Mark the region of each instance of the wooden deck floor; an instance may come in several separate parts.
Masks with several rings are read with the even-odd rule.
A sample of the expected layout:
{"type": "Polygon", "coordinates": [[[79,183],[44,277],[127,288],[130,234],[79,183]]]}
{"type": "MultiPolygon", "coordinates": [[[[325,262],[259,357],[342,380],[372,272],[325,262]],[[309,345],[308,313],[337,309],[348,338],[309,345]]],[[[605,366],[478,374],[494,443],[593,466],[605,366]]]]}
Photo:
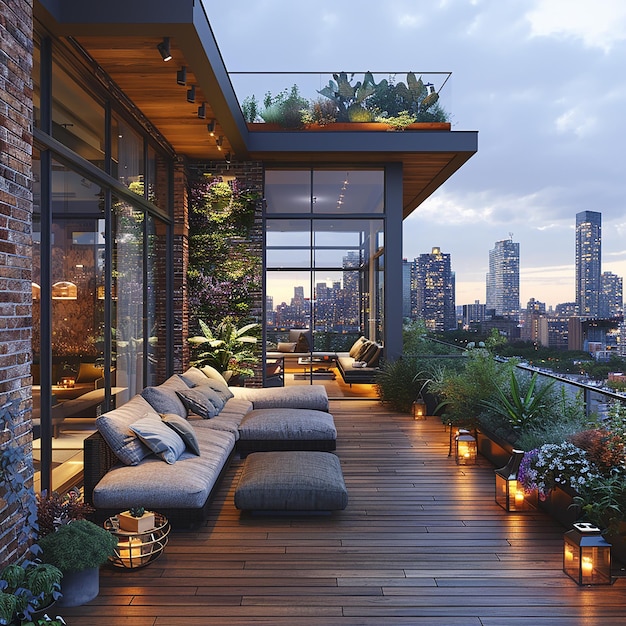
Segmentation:
{"type": "Polygon", "coordinates": [[[233,493],[242,462],[237,460],[232,465],[213,504],[212,514],[205,526],[194,532],[174,533],[163,557],[145,569],[128,572],[102,568],[100,596],[86,606],[62,611],[69,626],[182,626],[235,625],[318,626],[322,625],[501,626],[611,626],[626,623],[626,578],[618,578],[612,586],[579,588],[561,570],[563,528],[540,512],[508,514],[495,504],[493,467],[483,458],[476,467],[458,468],[448,456],[448,436],[437,417],[415,423],[409,416],[391,413],[375,402],[332,401],[331,406],[338,428],[338,449],[349,494],[348,509],[332,516],[242,517],[233,505],[233,493]]]}

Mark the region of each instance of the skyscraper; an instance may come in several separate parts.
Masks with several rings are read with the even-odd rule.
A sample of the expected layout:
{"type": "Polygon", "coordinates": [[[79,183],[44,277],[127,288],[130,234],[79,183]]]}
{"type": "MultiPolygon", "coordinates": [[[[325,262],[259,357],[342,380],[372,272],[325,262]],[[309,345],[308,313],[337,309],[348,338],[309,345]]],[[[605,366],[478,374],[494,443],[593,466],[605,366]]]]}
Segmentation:
{"type": "Polygon", "coordinates": [[[623,315],[623,278],[611,272],[606,271],[601,274],[600,316],[605,319],[617,317],[623,315]]]}
{"type": "Polygon", "coordinates": [[[451,269],[450,254],[443,254],[438,247],[433,247],[431,254],[421,254],[416,261],[416,290],[417,312],[420,317],[424,319],[427,329],[441,331],[456,329],[455,290],[454,274],[451,269]]]}
{"type": "Polygon", "coordinates": [[[494,249],[489,251],[489,270],[486,276],[486,302],[487,310],[495,310],[495,315],[515,319],[519,319],[520,301],[520,262],[519,243],[514,242],[510,239],[496,242],[494,249]]]}
{"type": "Polygon", "coordinates": [[[576,214],[576,235],[575,264],[576,300],[578,315],[584,318],[600,317],[600,296],[602,288],[601,279],[601,213],[592,211],[584,211],[576,214]]]}

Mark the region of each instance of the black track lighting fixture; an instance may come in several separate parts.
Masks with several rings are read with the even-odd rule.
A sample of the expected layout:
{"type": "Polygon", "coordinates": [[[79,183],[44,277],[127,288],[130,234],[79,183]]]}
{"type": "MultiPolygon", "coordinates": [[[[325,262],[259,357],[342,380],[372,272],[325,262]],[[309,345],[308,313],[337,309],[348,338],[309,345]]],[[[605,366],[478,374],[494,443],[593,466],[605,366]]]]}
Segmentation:
{"type": "Polygon", "coordinates": [[[206,117],[206,102],[203,102],[199,107],[198,105],[197,114],[198,118],[203,119],[207,118],[206,117]]]}
{"type": "Polygon", "coordinates": [[[164,37],[162,42],[157,44],[157,48],[164,62],[171,61],[172,57],[170,49],[170,37],[164,37]]]}
{"type": "Polygon", "coordinates": [[[211,119],[207,124],[207,129],[211,137],[213,137],[215,133],[215,129],[216,123],[214,119],[211,119]]]}
{"type": "Polygon", "coordinates": [[[223,142],[223,137],[221,134],[216,140],[216,145],[219,151],[220,150],[221,152],[222,148],[223,142]]]}
{"type": "Polygon", "coordinates": [[[187,101],[190,103],[194,103],[195,101],[196,87],[195,85],[191,85],[189,89],[187,91],[187,101]]]}
{"type": "Polygon", "coordinates": [[[228,152],[224,154],[225,162],[228,164],[232,163],[231,162],[231,154],[232,153],[228,152]]]}
{"type": "Polygon", "coordinates": [[[186,66],[182,66],[180,70],[177,71],[177,84],[184,86],[186,85],[187,77],[187,70],[186,66]]]}

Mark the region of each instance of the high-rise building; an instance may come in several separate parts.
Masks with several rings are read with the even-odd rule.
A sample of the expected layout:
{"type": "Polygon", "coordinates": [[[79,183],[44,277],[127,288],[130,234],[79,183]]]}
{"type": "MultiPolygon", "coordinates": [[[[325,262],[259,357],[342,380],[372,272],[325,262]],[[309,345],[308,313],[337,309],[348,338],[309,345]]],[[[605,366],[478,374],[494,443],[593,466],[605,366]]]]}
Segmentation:
{"type": "Polygon", "coordinates": [[[494,249],[489,251],[489,270],[486,277],[486,310],[494,310],[496,316],[500,316],[515,319],[519,319],[520,301],[519,295],[520,291],[520,262],[519,243],[514,242],[510,239],[496,242],[494,249]]]}
{"type": "Polygon", "coordinates": [[[403,259],[402,264],[402,306],[403,318],[407,319],[411,318],[411,276],[413,264],[406,259],[403,259]]]}
{"type": "Polygon", "coordinates": [[[475,300],[474,304],[470,304],[462,305],[462,323],[464,328],[469,328],[470,326],[482,323],[486,317],[486,305],[481,303],[477,300],[475,300]]]}
{"type": "Polygon", "coordinates": [[[576,304],[579,316],[583,318],[596,318],[600,316],[600,295],[602,290],[601,277],[601,213],[592,211],[583,211],[576,214],[576,244],[575,255],[576,304]]]}
{"type": "Polygon", "coordinates": [[[442,253],[439,247],[433,247],[430,254],[421,254],[416,260],[416,300],[418,316],[423,319],[428,329],[438,331],[456,329],[455,285],[454,274],[451,269],[451,263],[450,254],[442,253]]]}
{"type": "Polygon", "coordinates": [[[601,273],[600,315],[600,317],[607,319],[621,316],[623,313],[623,278],[609,271],[601,273]]]}

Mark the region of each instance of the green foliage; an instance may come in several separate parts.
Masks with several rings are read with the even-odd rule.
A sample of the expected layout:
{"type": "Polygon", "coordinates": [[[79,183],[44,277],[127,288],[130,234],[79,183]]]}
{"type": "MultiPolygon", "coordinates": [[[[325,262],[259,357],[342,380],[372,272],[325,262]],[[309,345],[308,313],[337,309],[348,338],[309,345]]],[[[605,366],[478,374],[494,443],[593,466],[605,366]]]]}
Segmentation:
{"type": "Polygon", "coordinates": [[[479,417],[484,409],[483,400],[492,396],[497,393],[497,389],[506,378],[506,365],[498,364],[490,353],[483,349],[476,349],[468,352],[464,368],[460,371],[448,370],[441,379],[433,381],[429,387],[432,392],[439,396],[442,400],[439,408],[443,409],[442,419],[455,425],[473,427],[477,425],[479,417]]]}
{"type": "Polygon", "coordinates": [[[403,130],[411,124],[415,122],[417,119],[414,115],[405,110],[403,110],[394,116],[384,115],[380,115],[376,117],[376,121],[378,122],[387,124],[396,130],[403,130]]]}
{"type": "Polygon", "coordinates": [[[26,561],[22,564],[10,564],[0,572],[0,624],[20,624],[29,621],[33,612],[46,607],[61,597],[60,588],[62,573],[58,568],[48,564],[32,561],[26,561]]]}
{"type": "Polygon", "coordinates": [[[256,122],[259,118],[259,103],[255,96],[248,96],[243,100],[242,105],[242,111],[245,121],[251,123],[256,122]]]}
{"type": "Polygon", "coordinates": [[[599,476],[577,488],[578,495],[573,498],[573,503],[579,507],[585,520],[610,533],[617,532],[620,524],[626,520],[626,476],[623,471],[617,471],[607,476],[599,476]]]}
{"type": "Polygon", "coordinates": [[[495,386],[495,398],[488,398],[481,400],[480,404],[484,407],[505,418],[514,431],[518,431],[537,424],[546,408],[546,399],[554,384],[554,380],[539,387],[537,386],[538,374],[533,372],[526,390],[522,391],[516,370],[511,370],[508,393],[499,386],[495,386]]]}
{"type": "Polygon", "coordinates": [[[307,111],[309,107],[308,100],[300,96],[298,85],[293,84],[290,91],[286,89],[274,96],[269,92],[266,93],[264,100],[264,108],[260,113],[260,115],[266,123],[276,123],[286,128],[300,128],[303,124],[303,111],[307,111]]]}
{"type": "MultiPolygon", "coordinates": [[[[351,82],[355,76],[353,72],[349,78],[347,72],[333,73],[333,80],[329,80],[328,84],[322,89],[318,91],[319,94],[331,100],[335,105],[337,112],[337,121],[357,121],[350,119],[350,109],[355,114],[358,109],[365,110],[365,100],[373,95],[376,89],[376,85],[373,76],[370,72],[365,73],[363,81],[359,81],[352,85],[351,82]]],[[[371,121],[373,117],[370,111],[370,117],[367,121],[371,121]]]]}
{"type": "Polygon", "coordinates": [[[199,367],[210,365],[222,373],[228,371],[244,376],[252,376],[254,373],[250,366],[258,361],[252,346],[256,345],[257,337],[247,334],[253,330],[258,330],[260,326],[256,323],[245,324],[242,328],[237,328],[232,318],[226,317],[212,330],[204,321],[198,320],[202,335],[191,337],[188,340],[194,350],[194,357],[191,364],[199,367]]]}
{"type": "Polygon", "coordinates": [[[44,561],[57,567],[63,572],[74,572],[97,567],[105,563],[109,557],[114,555],[114,550],[117,544],[117,538],[103,528],[88,520],[83,519],[61,526],[53,533],[47,535],[40,540],[40,546],[43,552],[42,557],[44,561]]]}

